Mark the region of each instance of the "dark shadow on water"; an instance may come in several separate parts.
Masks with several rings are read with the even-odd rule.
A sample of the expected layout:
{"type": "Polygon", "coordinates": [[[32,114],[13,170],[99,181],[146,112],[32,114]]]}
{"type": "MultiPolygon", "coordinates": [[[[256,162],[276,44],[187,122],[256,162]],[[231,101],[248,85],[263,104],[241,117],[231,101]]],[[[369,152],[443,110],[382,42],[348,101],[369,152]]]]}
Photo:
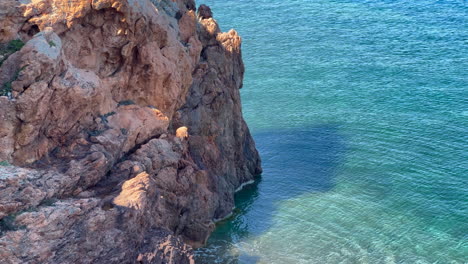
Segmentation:
{"type": "Polygon", "coordinates": [[[343,136],[339,134],[339,125],[329,124],[312,127],[304,127],[296,129],[265,131],[253,134],[262,158],[264,171],[262,177],[254,184],[247,186],[241,191],[236,194],[236,208],[232,217],[218,224],[217,228],[210,238],[206,247],[197,251],[197,260],[201,263],[257,263],[260,257],[239,254],[240,251],[233,250],[233,245],[247,238],[260,235],[269,230],[272,225],[272,220],[276,213],[278,203],[304,194],[330,191],[335,185],[337,170],[343,162],[345,150],[345,144],[343,136]]]}

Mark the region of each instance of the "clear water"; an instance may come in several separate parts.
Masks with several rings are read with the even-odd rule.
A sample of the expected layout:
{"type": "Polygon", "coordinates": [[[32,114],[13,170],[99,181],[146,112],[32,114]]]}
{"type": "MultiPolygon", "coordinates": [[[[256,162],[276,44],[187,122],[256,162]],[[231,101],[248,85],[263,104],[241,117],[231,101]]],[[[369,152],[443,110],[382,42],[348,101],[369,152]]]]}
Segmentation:
{"type": "Polygon", "coordinates": [[[235,27],[243,38],[243,54],[247,71],[242,92],[245,117],[252,131],[263,159],[264,172],[261,180],[237,194],[237,210],[233,217],[219,224],[206,247],[196,252],[199,263],[468,263],[468,2],[460,0],[442,1],[266,0],[205,0],[197,2],[210,5],[223,30],[235,27]]]}

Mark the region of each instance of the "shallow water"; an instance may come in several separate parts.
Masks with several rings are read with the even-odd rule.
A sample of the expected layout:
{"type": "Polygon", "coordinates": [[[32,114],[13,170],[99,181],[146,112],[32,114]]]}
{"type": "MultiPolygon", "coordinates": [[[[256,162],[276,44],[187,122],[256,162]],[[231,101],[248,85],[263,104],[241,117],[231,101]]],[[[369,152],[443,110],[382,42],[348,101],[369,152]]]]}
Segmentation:
{"type": "Polygon", "coordinates": [[[206,247],[196,251],[199,263],[468,263],[468,54],[468,3],[464,1],[394,1],[260,0],[255,2],[243,0],[206,0],[196,2],[210,5],[223,30],[234,27],[243,38],[243,55],[246,66],[246,75],[242,94],[244,115],[252,131],[263,160],[264,173],[259,181],[237,194],[237,208],[233,217],[219,224],[206,247]]]}

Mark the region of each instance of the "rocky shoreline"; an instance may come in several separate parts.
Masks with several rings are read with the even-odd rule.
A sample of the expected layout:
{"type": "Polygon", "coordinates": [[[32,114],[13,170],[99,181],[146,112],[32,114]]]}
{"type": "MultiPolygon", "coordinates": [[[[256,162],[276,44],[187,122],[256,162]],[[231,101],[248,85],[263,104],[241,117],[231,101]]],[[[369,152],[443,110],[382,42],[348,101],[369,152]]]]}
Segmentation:
{"type": "Polygon", "coordinates": [[[192,248],[203,245],[214,228],[214,221],[228,216],[234,206],[234,191],[261,173],[260,159],[242,114],[239,90],[242,86],[244,70],[241,52],[241,39],[234,30],[222,34],[209,8],[203,5],[197,9],[194,0],[115,0],[71,1],[42,0],[38,1],[0,1],[0,118],[0,258],[11,263],[194,263],[192,248]]]}

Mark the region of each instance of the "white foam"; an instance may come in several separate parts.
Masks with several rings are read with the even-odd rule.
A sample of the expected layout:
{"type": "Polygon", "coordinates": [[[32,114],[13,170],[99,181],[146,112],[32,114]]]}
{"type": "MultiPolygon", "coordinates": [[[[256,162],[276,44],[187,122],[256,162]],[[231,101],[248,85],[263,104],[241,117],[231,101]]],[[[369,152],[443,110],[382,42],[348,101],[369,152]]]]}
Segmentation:
{"type": "Polygon", "coordinates": [[[249,181],[244,183],[239,187],[235,190],[235,192],[239,192],[240,191],[246,186],[254,183],[255,181],[256,180],[251,180],[249,181]]]}
{"type": "MultiPolygon", "coordinates": [[[[237,208],[235,206],[231,209],[231,213],[221,218],[217,218],[213,219],[213,223],[216,223],[227,219],[233,215],[233,211],[237,208]]],[[[256,180],[251,180],[249,181],[244,183],[235,190],[235,194],[236,193],[240,191],[246,186],[254,183],[255,181],[256,180]]]]}
{"type": "Polygon", "coordinates": [[[227,215],[221,218],[217,218],[213,219],[213,221],[211,222],[216,223],[227,219],[233,215],[233,212],[236,207],[234,206],[231,210],[231,212],[227,215]]]}

